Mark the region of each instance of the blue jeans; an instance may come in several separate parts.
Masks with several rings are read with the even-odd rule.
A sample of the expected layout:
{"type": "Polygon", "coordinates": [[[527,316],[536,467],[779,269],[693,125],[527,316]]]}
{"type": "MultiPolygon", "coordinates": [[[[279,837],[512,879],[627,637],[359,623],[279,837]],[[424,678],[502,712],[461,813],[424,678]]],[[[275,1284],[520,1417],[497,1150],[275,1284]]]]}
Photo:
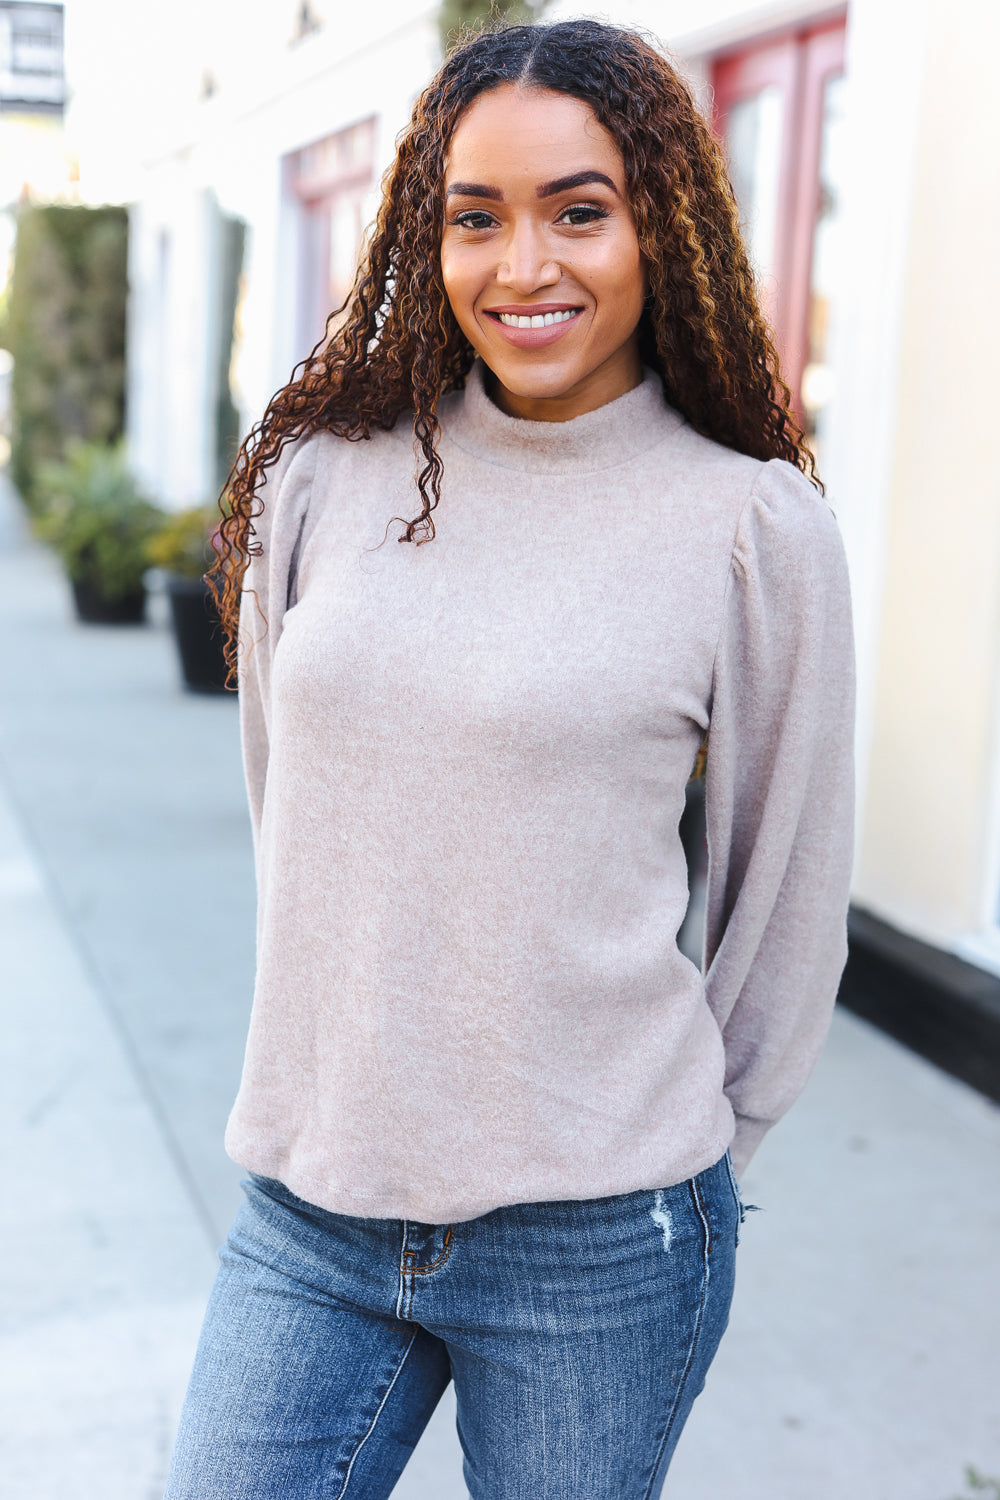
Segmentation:
{"type": "Polygon", "coordinates": [[[659,1494],[673,1450],[727,1324],[742,1209],[728,1156],[678,1186],[597,1199],[516,1204],[452,1226],[345,1216],[310,1206],[273,1180],[253,1176],[223,1250],[176,1442],[166,1500],[385,1500],[450,1379],[454,1379],[466,1484],[473,1500],[649,1500],[659,1494]]]}

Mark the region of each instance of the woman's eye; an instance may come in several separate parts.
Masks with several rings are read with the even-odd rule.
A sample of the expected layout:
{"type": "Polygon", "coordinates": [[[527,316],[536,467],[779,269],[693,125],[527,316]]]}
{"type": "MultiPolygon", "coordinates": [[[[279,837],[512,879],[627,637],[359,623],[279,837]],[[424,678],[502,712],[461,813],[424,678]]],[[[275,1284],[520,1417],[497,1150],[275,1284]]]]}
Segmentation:
{"type": "Polygon", "coordinates": [[[452,220],[452,224],[473,230],[480,230],[492,227],[495,221],[492,215],[485,211],[479,210],[470,210],[459,214],[452,220]]]}
{"type": "Polygon", "coordinates": [[[565,222],[573,226],[582,226],[608,217],[607,209],[591,204],[570,205],[559,217],[561,222],[565,222]]]}

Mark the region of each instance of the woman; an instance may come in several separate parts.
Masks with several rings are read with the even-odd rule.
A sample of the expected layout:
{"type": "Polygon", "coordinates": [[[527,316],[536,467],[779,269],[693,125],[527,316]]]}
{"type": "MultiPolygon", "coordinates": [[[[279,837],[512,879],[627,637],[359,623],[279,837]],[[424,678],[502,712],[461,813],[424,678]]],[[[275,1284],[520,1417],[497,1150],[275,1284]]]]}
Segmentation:
{"type": "Polygon", "coordinates": [[[735,1181],[763,1134],[799,1093],[825,1035],[843,957],[850,853],[852,666],[847,577],[835,522],[817,487],[760,314],[721,155],[673,69],[639,37],[589,22],[486,32],[455,51],[421,98],[399,150],[346,321],[275,398],[236,466],[224,535],[224,614],[232,628],[247,557],[239,662],[243,733],[259,885],[258,974],[243,1081],[226,1136],[229,1153],[251,1173],[210,1305],[175,1452],[170,1497],[388,1496],[449,1378],[455,1381],[467,1484],[474,1500],[646,1500],[655,1495],[727,1321],[741,1208],[735,1181]],[[688,895],[678,825],[690,771],[708,730],[707,802],[710,860],[704,978],[675,946],[688,895]]]}

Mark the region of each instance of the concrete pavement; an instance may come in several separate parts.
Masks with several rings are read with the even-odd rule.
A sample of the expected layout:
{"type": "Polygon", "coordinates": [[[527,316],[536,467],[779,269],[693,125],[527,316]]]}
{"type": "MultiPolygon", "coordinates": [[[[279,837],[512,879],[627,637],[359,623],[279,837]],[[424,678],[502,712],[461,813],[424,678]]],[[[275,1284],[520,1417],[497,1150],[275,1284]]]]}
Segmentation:
{"type": "MultiPolygon", "coordinates": [[[[0,529],[0,894],[5,1172],[0,1300],[0,1491],[7,1500],[156,1500],[219,1242],[238,1198],[238,1170],[224,1157],[220,1138],[238,1074],[253,975],[253,884],[234,701],[182,694],[160,605],[147,628],[105,629],[74,624],[65,585],[51,557],[28,540],[17,508],[5,497],[0,529]]],[[[731,1328],[682,1441],[664,1494],[670,1500],[949,1500],[965,1494],[964,1467],[1000,1477],[1000,1110],[848,1015],[839,1015],[825,1056],[802,1102],[766,1141],[747,1175],[743,1195],[764,1208],[746,1221],[731,1328]]],[[[394,1500],[463,1500],[452,1393],[447,1394],[397,1488],[394,1500]]]]}

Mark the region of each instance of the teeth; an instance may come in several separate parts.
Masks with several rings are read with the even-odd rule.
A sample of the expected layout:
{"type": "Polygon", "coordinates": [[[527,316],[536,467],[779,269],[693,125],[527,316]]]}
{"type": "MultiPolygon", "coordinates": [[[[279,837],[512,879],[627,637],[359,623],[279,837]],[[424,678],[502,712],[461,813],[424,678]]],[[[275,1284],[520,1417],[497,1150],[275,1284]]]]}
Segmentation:
{"type": "Polygon", "coordinates": [[[498,318],[505,326],[521,328],[531,328],[546,327],[563,322],[577,315],[577,310],[570,309],[551,313],[527,316],[501,313],[498,318]]]}

